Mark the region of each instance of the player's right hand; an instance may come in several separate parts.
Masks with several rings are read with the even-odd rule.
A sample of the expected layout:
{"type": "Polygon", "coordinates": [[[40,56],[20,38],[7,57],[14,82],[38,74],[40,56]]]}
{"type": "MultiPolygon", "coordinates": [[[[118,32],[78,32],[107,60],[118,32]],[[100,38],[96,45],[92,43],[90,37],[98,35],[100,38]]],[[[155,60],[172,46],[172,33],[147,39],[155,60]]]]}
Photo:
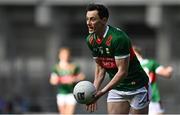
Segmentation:
{"type": "Polygon", "coordinates": [[[59,77],[55,75],[52,75],[50,78],[50,83],[53,85],[57,85],[59,82],[59,77]]]}

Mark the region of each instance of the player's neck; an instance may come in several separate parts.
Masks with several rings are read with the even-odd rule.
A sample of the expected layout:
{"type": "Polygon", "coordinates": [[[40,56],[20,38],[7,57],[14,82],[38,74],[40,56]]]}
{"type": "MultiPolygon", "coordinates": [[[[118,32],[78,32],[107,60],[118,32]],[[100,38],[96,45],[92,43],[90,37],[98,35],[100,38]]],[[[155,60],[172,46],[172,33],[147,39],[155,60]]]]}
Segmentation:
{"type": "Polygon", "coordinates": [[[60,61],[59,64],[61,67],[65,67],[69,65],[69,62],[65,61],[60,61]]]}
{"type": "Polygon", "coordinates": [[[100,31],[96,33],[96,34],[98,38],[103,39],[104,37],[104,35],[106,31],[107,26],[105,25],[100,31]]]}

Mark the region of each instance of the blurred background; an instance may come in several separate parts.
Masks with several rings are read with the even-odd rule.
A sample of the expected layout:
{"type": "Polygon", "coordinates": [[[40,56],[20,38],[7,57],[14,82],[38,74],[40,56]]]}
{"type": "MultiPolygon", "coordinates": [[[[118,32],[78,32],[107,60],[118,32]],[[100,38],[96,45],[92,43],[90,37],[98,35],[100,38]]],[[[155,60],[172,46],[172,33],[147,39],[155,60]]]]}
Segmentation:
{"type": "MultiPolygon", "coordinates": [[[[86,26],[85,15],[85,9],[88,4],[97,1],[87,0],[0,0],[0,113],[57,113],[56,98],[56,88],[49,84],[49,77],[53,66],[57,61],[57,54],[60,47],[65,46],[70,47],[72,51],[73,60],[79,64],[82,70],[86,75],[87,80],[92,81],[94,76],[94,63],[90,52],[85,42],[85,38],[88,33],[86,26]]],[[[165,113],[180,113],[180,102],[178,97],[180,97],[180,87],[179,83],[180,79],[180,46],[180,0],[102,0],[98,3],[103,3],[109,8],[110,14],[109,24],[120,28],[126,32],[132,40],[133,44],[140,46],[143,50],[145,57],[157,59],[155,60],[164,65],[170,65],[174,67],[174,73],[171,80],[167,80],[159,77],[159,83],[162,100],[166,111],[165,113]]],[[[106,113],[106,96],[103,96],[99,101],[99,109],[94,113],[106,113]]],[[[78,104],[76,108],[76,114],[86,114],[85,107],[86,106],[78,104]]],[[[108,77],[104,83],[104,84],[108,81],[108,77]]]]}

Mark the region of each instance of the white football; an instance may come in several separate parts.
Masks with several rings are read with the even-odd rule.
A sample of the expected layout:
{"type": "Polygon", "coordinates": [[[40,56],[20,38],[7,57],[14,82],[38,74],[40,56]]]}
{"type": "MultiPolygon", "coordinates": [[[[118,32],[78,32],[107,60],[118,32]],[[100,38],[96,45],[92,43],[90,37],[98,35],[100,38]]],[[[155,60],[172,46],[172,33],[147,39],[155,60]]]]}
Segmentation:
{"type": "Polygon", "coordinates": [[[82,104],[86,104],[90,103],[93,99],[95,95],[96,91],[96,89],[94,85],[89,81],[81,81],[77,83],[74,88],[73,93],[75,98],[78,103],[82,104]]]}

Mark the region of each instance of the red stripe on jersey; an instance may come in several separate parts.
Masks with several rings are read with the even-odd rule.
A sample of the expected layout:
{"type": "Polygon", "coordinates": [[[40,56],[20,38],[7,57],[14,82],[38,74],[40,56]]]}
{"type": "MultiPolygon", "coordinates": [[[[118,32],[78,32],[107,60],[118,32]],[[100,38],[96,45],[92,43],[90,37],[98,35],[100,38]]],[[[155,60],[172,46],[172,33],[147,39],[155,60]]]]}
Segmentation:
{"type": "Polygon", "coordinates": [[[130,49],[130,60],[131,60],[135,57],[135,53],[132,47],[130,49]]]}
{"type": "Polygon", "coordinates": [[[154,72],[149,72],[149,75],[150,83],[152,83],[156,82],[156,76],[154,72]]]}

